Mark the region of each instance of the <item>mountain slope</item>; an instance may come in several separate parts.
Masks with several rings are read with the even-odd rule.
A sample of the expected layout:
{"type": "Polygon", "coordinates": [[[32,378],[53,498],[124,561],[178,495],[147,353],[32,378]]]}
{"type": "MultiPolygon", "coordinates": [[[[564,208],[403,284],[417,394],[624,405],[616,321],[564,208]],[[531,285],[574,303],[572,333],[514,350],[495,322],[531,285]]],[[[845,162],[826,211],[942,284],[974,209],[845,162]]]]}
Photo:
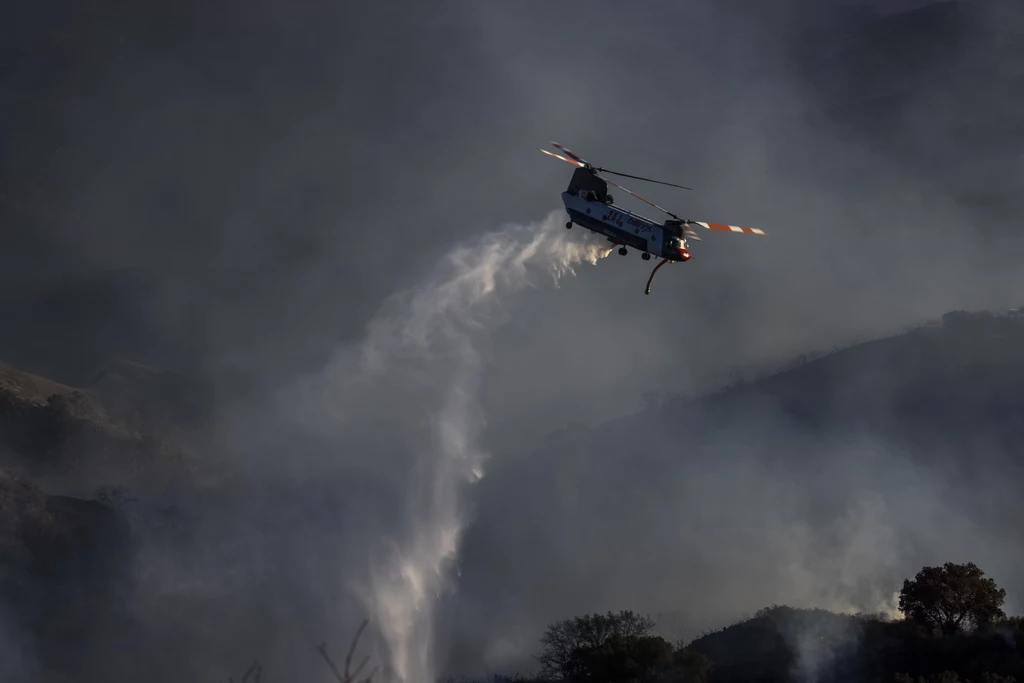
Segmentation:
{"type": "Polygon", "coordinates": [[[870,429],[896,437],[921,427],[944,439],[970,438],[985,434],[1000,435],[1002,445],[1020,444],[1024,426],[1024,316],[953,312],[945,315],[941,326],[924,326],[908,333],[851,347],[794,369],[704,399],[700,405],[711,414],[748,411],[758,406],[819,431],[870,429]]]}
{"type": "Polygon", "coordinates": [[[853,612],[892,610],[893,588],[925,564],[950,560],[978,562],[1020,603],[1024,588],[1018,569],[1024,553],[1018,542],[1024,516],[1018,493],[1024,482],[1024,317],[954,312],[937,325],[852,347],[770,376],[695,399],[677,398],[603,424],[562,430],[529,454],[499,453],[476,488],[474,523],[466,533],[460,592],[479,598],[508,622],[542,631],[544,624],[571,614],[622,608],[681,615],[679,628],[692,635],[771,603],[853,612]]]}
{"type": "Polygon", "coordinates": [[[6,464],[31,475],[67,485],[84,494],[104,485],[126,485],[135,487],[170,486],[187,481],[196,471],[196,461],[184,451],[185,441],[175,438],[189,425],[188,414],[173,411],[173,383],[161,380],[161,374],[136,364],[119,363],[103,374],[88,388],[71,387],[0,363],[0,452],[6,464]]]}
{"type": "Polygon", "coordinates": [[[959,680],[982,681],[992,680],[991,673],[1018,678],[1024,673],[1020,649],[1024,636],[1015,623],[1002,625],[993,632],[961,634],[953,637],[933,638],[903,621],[892,621],[872,615],[849,616],[818,609],[797,609],[775,606],[759,610],[754,617],[697,638],[686,647],[709,657],[714,663],[708,680],[712,683],[725,683],[815,680],[824,683],[858,680],[887,681],[902,673],[914,680],[926,676],[931,680],[950,680],[941,676],[942,672],[958,672],[959,680]]]}

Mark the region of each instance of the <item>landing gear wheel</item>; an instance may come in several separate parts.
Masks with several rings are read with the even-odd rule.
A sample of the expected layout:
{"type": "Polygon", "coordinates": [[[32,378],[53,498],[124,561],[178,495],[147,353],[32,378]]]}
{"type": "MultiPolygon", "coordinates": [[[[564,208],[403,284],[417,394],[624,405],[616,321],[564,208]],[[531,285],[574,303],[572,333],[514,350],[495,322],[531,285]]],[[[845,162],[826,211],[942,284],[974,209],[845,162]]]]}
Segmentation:
{"type": "Polygon", "coordinates": [[[573,223],[570,221],[565,224],[566,229],[570,229],[573,227],[573,223]]]}
{"type": "Polygon", "coordinates": [[[626,256],[628,253],[626,247],[621,247],[618,251],[619,255],[626,256]]]}
{"type": "Polygon", "coordinates": [[[651,254],[647,252],[643,252],[641,256],[642,259],[646,261],[651,259],[651,254]]]}

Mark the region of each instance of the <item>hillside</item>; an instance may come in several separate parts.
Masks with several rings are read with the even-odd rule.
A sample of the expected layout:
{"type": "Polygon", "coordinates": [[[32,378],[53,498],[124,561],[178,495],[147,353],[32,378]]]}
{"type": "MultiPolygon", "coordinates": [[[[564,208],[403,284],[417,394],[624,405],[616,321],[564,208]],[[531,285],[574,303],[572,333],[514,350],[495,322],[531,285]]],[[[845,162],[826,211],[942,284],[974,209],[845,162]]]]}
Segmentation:
{"type": "Polygon", "coordinates": [[[958,673],[962,680],[986,681],[991,674],[1018,677],[1024,676],[1024,661],[1020,656],[1020,648],[1024,643],[1024,631],[1020,631],[1019,620],[1013,620],[991,633],[963,634],[955,637],[937,638],[922,633],[904,620],[893,621],[875,616],[838,614],[819,609],[797,609],[781,606],[763,608],[752,617],[700,637],[687,645],[688,650],[704,655],[714,663],[708,680],[712,683],[803,680],[808,678],[822,682],[856,680],[890,681],[898,673],[910,674],[912,681],[923,675],[929,680],[947,671],[958,673]]]}
{"type": "MultiPolygon", "coordinates": [[[[902,499],[931,495],[925,469],[887,484],[898,461],[850,460],[842,445],[866,437],[882,455],[899,445],[910,459],[935,467],[940,460],[956,472],[957,494],[941,499],[953,518],[975,514],[956,506],[956,498],[986,503],[987,493],[974,494],[970,482],[988,463],[1019,458],[1024,426],[1024,316],[952,312],[938,324],[844,349],[774,374],[697,399],[676,399],[606,424],[561,432],[531,455],[497,458],[481,483],[476,516],[466,535],[462,593],[484,595],[512,623],[535,595],[559,595],[544,608],[558,611],[612,594],[641,608],[684,600],[690,627],[703,628],[765,596],[763,585],[801,591],[803,606],[833,599],[868,605],[888,597],[901,570],[859,556],[892,538],[873,527],[845,532],[849,513],[843,506],[870,492],[902,499]],[[838,483],[821,475],[837,461],[846,480],[860,469],[871,477],[838,483]],[[794,557],[786,555],[795,538],[814,552],[794,557]],[[517,540],[529,538],[529,553],[522,553],[517,540]],[[785,481],[772,480],[774,471],[785,473],[785,481]]],[[[46,602],[22,603],[24,595],[54,594],[54,585],[68,585],[69,604],[85,599],[80,578],[70,584],[52,571],[55,565],[77,567],[75,576],[117,577],[132,554],[124,521],[99,504],[47,494],[31,478],[72,482],[90,499],[97,487],[125,483],[144,492],[146,482],[174,475],[183,487],[193,480],[173,437],[176,420],[189,425],[188,414],[173,411],[176,381],[157,370],[131,363],[120,363],[99,374],[88,387],[72,387],[0,365],[0,410],[3,444],[17,470],[3,473],[3,490],[23,492],[0,510],[0,564],[9,582],[4,594],[52,648],[64,637],[46,630],[53,619],[68,620],[66,636],[94,626],[79,608],[64,613],[46,602]],[[105,563],[94,556],[99,537],[108,539],[105,563]]],[[[723,664],[713,680],[749,680],[750,666],[782,667],[794,664],[783,634],[772,632],[760,620],[697,639],[692,648],[723,664]]],[[[992,539],[1013,531],[1021,510],[1003,505],[969,517],[992,539]]],[[[916,544],[933,519],[902,518],[898,509],[882,509],[884,525],[919,524],[903,530],[916,544]]],[[[244,499],[250,493],[223,488],[211,494],[226,511],[235,493],[244,499]]],[[[909,545],[906,563],[916,566],[934,550],[909,545]]],[[[843,631],[846,617],[821,617],[822,632],[843,631]]],[[[993,569],[1011,592],[1024,589],[1003,567],[993,569]]],[[[999,473],[1003,486],[1020,487],[1010,468],[999,473]]],[[[865,628],[886,642],[890,627],[868,624],[865,628]]],[[[129,585],[121,580],[105,583],[110,596],[129,585]]]]}
{"type": "Polygon", "coordinates": [[[904,334],[853,346],[752,383],[736,386],[699,401],[700,406],[711,415],[769,412],[819,432],[868,430],[894,438],[910,437],[935,441],[919,445],[968,447],[979,438],[992,448],[1019,448],[1024,436],[1024,314],[1014,311],[1004,315],[961,312],[946,313],[941,324],[921,327],[904,334]]]}
{"type": "Polygon", "coordinates": [[[35,477],[63,483],[84,494],[100,486],[123,485],[139,488],[172,486],[189,480],[197,472],[194,458],[187,454],[187,430],[194,422],[191,414],[174,408],[181,401],[173,392],[175,384],[162,374],[137,364],[121,362],[102,372],[88,388],[71,387],[0,363],[0,453],[2,464],[35,477]]]}
{"type": "Polygon", "coordinates": [[[690,636],[769,603],[868,612],[893,610],[893,586],[922,565],[950,559],[980,561],[1007,590],[1015,604],[1023,604],[1024,584],[1017,568],[1024,558],[1018,542],[1024,511],[1017,493],[1024,482],[1024,319],[1020,315],[952,312],[937,324],[851,347],[693,400],[678,397],[603,424],[567,427],[527,454],[499,453],[474,495],[474,522],[465,535],[463,591],[481,596],[504,595],[500,610],[511,622],[621,607],[679,616],[677,630],[690,636]]]}
{"type": "MultiPolygon", "coordinates": [[[[603,641],[599,647],[582,645],[572,657],[575,667],[587,673],[576,680],[600,680],[612,683],[841,683],[859,681],[890,683],[1011,683],[1024,675],[1024,660],[1021,656],[1024,635],[1019,618],[1004,618],[989,627],[941,636],[909,620],[892,620],[872,614],[842,614],[820,609],[801,609],[776,605],[758,610],[756,614],[682,645],[673,646],[658,636],[635,639],[600,635],[575,636],[583,643],[603,641]]],[[[609,620],[624,618],[610,614],[581,618],[609,620]]],[[[521,683],[540,683],[546,678],[520,679],[521,683]]]]}
{"type": "Polygon", "coordinates": [[[156,642],[136,620],[139,551],[180,520],[173,505],[160,505],[164,498],[199,489],[197,475],[210,470],[197,458],[190,438],[206,416],[196,414],[207,402],[193,396],[178,378],[140,364],[121,361],[103,370],[87,387],[73,387],[0,363],[0,613],[5,636],[14,633],[27,654],[24,659],[0,666],[0,677],[17,674],[36,680],[62,680],[73,671],[78,680],[94,680],[92,671],[123,680],[136,676],[154,655],[145,649],[156,642]],[[127,651],[112,662],[105,643],[115,643],[127,651]],[[43,671],[17,669],[21,666],[41,666],[43,671]]]}
{"type": "MultiPolygon", "coordinates": [[[[940,321],[903,333],[819,355],[804,356],[786,369],[735,383],[717,392],[697,398],[668,397],[644,412],[619,418],[594,429],[563,433],[558,439],[578,438],[596,444],[614,435],[644,432],[647,425],[673,423],[695,451],[700,443],[734,433],[755,434],[761,430],[799,434],[802,440],[836,439],[867,434],[917,453],[929,453],[931,457],[965,455],[988,458],[1019,456],[1024,443],[1024,316],[1016,310],[999,315],[988,312],[948,312],[940,321]]],[[[748,445],[759,448],[755,437],[748,445]]]]}
{"type": "MultiPolygon", "coordinates": [[[[90,652],[85,633],[94,638],[115,637],[129,641],[121,608],[131,587],[131,573],[134,548],[128,521],[123,515],[95,501],[51,495],[33,483],[0,468],[0,598],[6,643],[15,643],[47,665],[48,673],[58,670],[71,671],[98,656],[90,652]]],[[[20,656],[9,660],[9,649],[0,668],[6,680],[21,680],[5,676],[37,673],[18,670],[24,663],[20,656]]],[[[41,674],[37,680],[57,680],[41,674]]]]}

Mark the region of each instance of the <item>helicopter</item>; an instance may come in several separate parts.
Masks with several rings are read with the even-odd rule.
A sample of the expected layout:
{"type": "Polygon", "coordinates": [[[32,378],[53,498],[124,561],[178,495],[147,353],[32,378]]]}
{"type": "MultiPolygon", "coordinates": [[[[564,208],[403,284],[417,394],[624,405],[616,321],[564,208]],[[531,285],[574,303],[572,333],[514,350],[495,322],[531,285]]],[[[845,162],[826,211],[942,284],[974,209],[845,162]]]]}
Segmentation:
{"type": "Polygon", "coordinates": [[[689,190],[693,188],[596,167],[559,143],[551,142],[552,146],[561,151],[565,156],[539,147],[540,151],[577,167],[562,197],[569,219],[565,227],[570,230],[575,223],[607,237],[610,242],[619,246],[619,254],[627,256],[629,247],[639,250],[643,260],[650,260],[653,255],[661,258],[648,279],[645,294],[650,295],[652,282],[659,269],[667,263],[687,262],[691,257],[687,238],[697,241],[703,241],[689,226],[699,226],[706,229],[764,235],[762,229],[689,220],[684,219],[614,182],[597,174],[601,172],[689,190]],[[672,217],[661,224],[616,205],[607,190],[610,184],[672,217]]]}

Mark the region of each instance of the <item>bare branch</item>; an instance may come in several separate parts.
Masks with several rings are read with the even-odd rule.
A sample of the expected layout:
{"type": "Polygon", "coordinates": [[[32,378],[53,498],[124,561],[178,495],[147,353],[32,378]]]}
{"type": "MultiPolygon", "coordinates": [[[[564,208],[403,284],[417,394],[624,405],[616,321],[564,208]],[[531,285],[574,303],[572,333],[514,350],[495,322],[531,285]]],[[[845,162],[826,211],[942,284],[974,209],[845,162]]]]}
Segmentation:
{"type": "Polygon", "coordinates": [[[356,670],[351,673],[351,676],[354,677],[363,669],[368,662],[370,658],[368,654],[363,660],[361,664],[356,668],[356,670]]]}
{"type": "MultiPolygon", "coordinates": [[[[364,619],[356,633],[353,639],[345,660],[345,665],[344,674],[340,671],[326,652],[326,644],[322,642],[318,649],[330,667],[336,679],[341,683],[355,683],[355,677],[366,665],[369,661],[369,656],[365,657],[361,664],[356,668],[355,672],[350,671],[351,663],[359,638],[369,622],[369,619],[364,619]]],[[[369,683],[376,673],[378,667],[374,667],[363,681],[369,683]]]]}
{"type": "Polygon", "coordinates": [[[249,677],[258,667],[258,663],[254,662],[245,673],[241,679],[241,683],[245,683],[249,677]]]}
{"type": "Polygon", "coordinates": [[[325,643],[322,643],[318,648],[318,649],[330,667],[334,675],[339,682],[340,683],[347,683],[344,677],[333,662],[327,653],[325,647],[325,643]]]}
{"type": "MultiPolygon", "coordinates": [[[[368,624],[368,619],[364,619],[361,624],[354,637],[345,661],[345,671],[346,681],[351,681],[353,674],[349,673],[351,661],[353,655],[358,641],[363,631],[368,624]]],[[[360,670],[363,665],[360,665],[360,670]]]]}

